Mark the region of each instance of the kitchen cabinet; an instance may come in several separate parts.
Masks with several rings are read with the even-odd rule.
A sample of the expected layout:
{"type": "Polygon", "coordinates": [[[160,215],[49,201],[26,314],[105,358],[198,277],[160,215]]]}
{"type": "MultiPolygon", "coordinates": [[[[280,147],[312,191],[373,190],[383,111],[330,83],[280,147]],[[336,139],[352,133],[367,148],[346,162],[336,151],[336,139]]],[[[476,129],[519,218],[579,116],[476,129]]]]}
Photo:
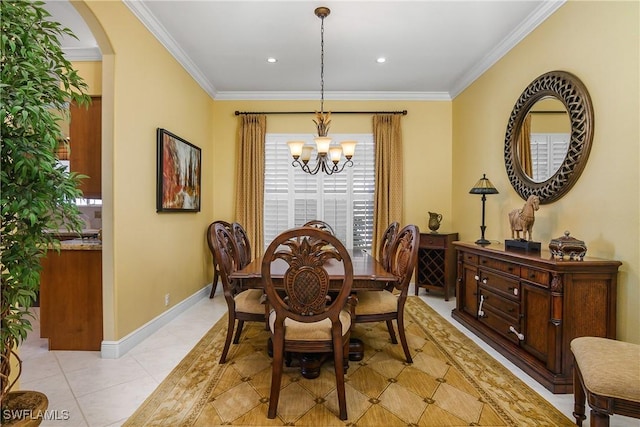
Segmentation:
{"type": "Polygon", "coordinates": [[[61,242],[62,247],[59,254],[51,249],[41,261],[42,268],[40,290],[40,337],[49,339],[49,350],[75,350],[100,351],[103,335],[101,241],[95,240],[78,239],[61,242]]]}
{"type": "Polygon", "coordinates": [[[554,393],[569,393],[573,392],[572,357],[569,344],[575,337],[588,336],[616,339],[616,292],[619,261],[585,257],[583,261],[553,259],[548,251],[537,254],[504,250],[501,246],[484,247],[472,243],[454,242],[457,253],[457,298],[452,317],[467,327],[512,362],[554,393]]]}
{"type": "Polygon", "coordinates": [[[70,104],[69,144],[70,150],[69,154],[70,170],[88,176],[88,178],[83,179],[80,187],[83,192],[85,198],[101,199],[101,133],[102,129],[101,120],[101,96],[91,96],[92,103],[87,107],[70,104]]]}

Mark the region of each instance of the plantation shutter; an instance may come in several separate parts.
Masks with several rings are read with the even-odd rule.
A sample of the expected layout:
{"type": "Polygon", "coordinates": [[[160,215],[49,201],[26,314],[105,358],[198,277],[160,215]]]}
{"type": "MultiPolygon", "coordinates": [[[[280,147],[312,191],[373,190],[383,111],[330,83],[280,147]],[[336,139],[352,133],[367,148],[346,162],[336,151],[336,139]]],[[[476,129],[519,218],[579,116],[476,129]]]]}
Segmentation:
{"type": "MultiPolygon", "coordinates": [[[[371,249],[373,218],[374,171],[374,151],[372,135],[367,134],[345,135],[332,135],[335,142],[350,139],[358,141],[356,148],[353,167],[347,167],[342,172],[328,176],[320,171],[317,175],[310,175],[291,165],[292,160],[287,144],[289,140],[305,140],[307,144],[315,144],[309,135],[267,134],[265,149],[265,179],[264,240],[266,246],[280,233],[286,229],[302,225],[310,220],[319,219],[327,222],[332,226],[337,236],[347,247],[357,249],[371,249]]],[[[310,161],[315,166],[315,157],[310,161]]]]}
{"type": "Polygon", "coordinates": [[[533,171],[533,180],[537,182],[542,182],[548,179],[559,169],[563,162],[567,152],[569,141],[569,134],[563,133],[531,133],[531,142],[530,140],[533,171]]]}

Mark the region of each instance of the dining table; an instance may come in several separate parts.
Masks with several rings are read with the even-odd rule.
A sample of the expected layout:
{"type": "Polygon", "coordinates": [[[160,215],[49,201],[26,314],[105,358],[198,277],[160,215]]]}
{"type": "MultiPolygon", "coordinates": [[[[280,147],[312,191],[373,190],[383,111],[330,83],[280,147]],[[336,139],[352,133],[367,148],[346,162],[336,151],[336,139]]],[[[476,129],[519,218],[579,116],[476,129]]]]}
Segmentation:
{"type": "MultiPolygon", "coordinates": [[[[393,282],[398,280],[397,276],[386,270],[382,264],[371,254],[367,250],[352,249],[348,250],[353,266],[353,281],[351,290],[357,297],[357,292],[366,290],[381,291],[385,289],[393,282]]],[[[229,278],[236,281],[242,289],[263,289],[262,272],[262,256],[258,256],[243,268],[232,273],[229,278]]],[[[320,373],[320,367],[327,357],[314,355],[301,355],[299,359],[302,376],[309,379],[316,378],[320,373]]],[[[344,270],[341,263],[333,259],[329,259],[324,266],[329,275],[331,288],[338,290],[341,285],[344,274],[344,270]]],[[[352,337],[349,346],[349,360],[355,361],[362,360],[364,353],[364,344],[356,337],[352,337]]],[[[271,275],[274,283],[278,288],[278,280],[283,278],[288,266],[284,260],[278,259],[271,263],[271,275]]],[[[271,355],[271,340],[268,344],[268,351],[271,355]]]]}
{"type": "MultiPolygon", "coordinates": [[[[384,290],[388,284],[397,280],[397,277],[385,269],[381,263],[366,250],[354,249],[348,250],[352,261],[353,269],[353,278],[352,291],[356,292],[360,290],[384,290]]],[[[252,288],[263,288],[261,269],[262,269],[262,255],[253,259],[247,266],[230,274],[230,279],[235,280],[239,280],[243,289],[252,288]]],[[[341,263],[333,259],[329,259],[324,266],[328,273],[331,280],[330,286],[339,287],[344,273],[341,263]]],[[[271,275],[277,286],[277,280],[283,277],[289,265],[284,260],[278,259],[272,262],[271,275]]]]}

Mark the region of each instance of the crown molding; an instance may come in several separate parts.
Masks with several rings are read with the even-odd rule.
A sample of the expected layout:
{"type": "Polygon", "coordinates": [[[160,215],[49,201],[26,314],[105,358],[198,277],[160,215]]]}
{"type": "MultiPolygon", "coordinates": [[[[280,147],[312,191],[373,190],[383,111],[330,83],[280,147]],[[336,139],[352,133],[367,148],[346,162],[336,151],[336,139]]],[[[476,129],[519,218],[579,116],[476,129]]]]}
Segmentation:
{"type": "Polygon", "coordinates": [[[131,0],[123,0],[123,2],[168,51],[185,69],[208,94],[214,99],[216,91],[211,83],[195,64],[191,60],[164,28],[155,18],[143,2],[131,0]]]}
{"type": "Polygon", "coordinates": [[[452,100],[461,93],[478,78],[483,74],[519,43],[529,34],[564,4],[567,0],[549,0],[541,3],[527,18],[522,25],[518,27],[513,31],[494,48],[489,54],[485,56],[481,62],[471,69],[455,82],[450,93],[452,100]]]}
{"type": "MultiPolygon", "coordinates": [[[[324,93],[324,100],[370,101],[379,100],[420,101],[450,101],[451,98],[447,92],[386,92],[364,91],[330,91],[324,93]]],[[[272,91],[223,91],[215,93],[214,100],[319,100],[319,93],[316,91],[284,91],[280,92],[272,91]]]]}
{"type": "Polygon", "coordinates": [[[63,53],[66,59],[70,61],[102,61],[102,53],[98,47],[93,47],[91,48],[64,48],[63,53]]]}

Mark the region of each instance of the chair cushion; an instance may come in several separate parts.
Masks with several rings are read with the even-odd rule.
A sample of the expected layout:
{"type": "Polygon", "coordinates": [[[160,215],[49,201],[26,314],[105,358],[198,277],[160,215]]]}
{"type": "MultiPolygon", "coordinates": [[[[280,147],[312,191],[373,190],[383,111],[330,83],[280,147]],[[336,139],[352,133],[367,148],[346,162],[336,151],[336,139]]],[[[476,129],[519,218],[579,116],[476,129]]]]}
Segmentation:
{"type": "Polygon", "coordinates": [[[265,308],[262,297],[263,295],[263,291],[259,289],[248,289],[236,295],[234,298],[236,306],[236,311],[240,312],[260,314],[265,314],[265,308]]]}
{"type": "Polygon", "coordinates": [[[589,392],[603,396],[628,400],[640,403],[640,345],[605,338],[591,337],[579,337],[571,341],[571,350],[581,373],[585,387],[589,392]]]}
{"type": "Polygon", "coordinates": [[[356,315],[363,315],[389,313],[393,313],[397,312],[398,301],[398,297],[391,292],[385,290],[381,291],[358,291],[357,295],[358,299],[358,302],[355,308],[356,315]]]}
{"type": "MultiPolygon", "coordinates": [[[[299,322],[287,317],[284,322],[285,328],[285,340],[314,341],[332,341],[331,328],[331,320],[327,318],[321,321],[308,323],[299,322]]],[[[342,326],[342,333],[343,337],[348,332],[351,325],[351,314],[346,310],[342,310],[340,314],[340,319],[342,326]]],[[[269,317],[269,324],[273,333],[276,316],[275,310],[272,310],[269,317]]]]}

